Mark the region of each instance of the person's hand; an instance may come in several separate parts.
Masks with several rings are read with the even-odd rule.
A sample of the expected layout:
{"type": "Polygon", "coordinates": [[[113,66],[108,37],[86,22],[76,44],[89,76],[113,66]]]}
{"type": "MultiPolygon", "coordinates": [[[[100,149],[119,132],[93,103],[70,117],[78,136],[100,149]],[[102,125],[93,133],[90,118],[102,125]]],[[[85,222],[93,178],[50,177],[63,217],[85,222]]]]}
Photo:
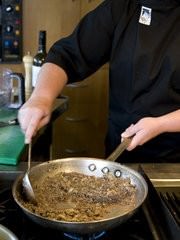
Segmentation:
{"type": "Polygon", "coordinates": [[[130,151],[137,147],[137,146],[142,145],[151,139],[155,137],[161,133],[161,123],[160,118],[146,117],[147,118],[143,118],[140,120],[135,124],[130,125],[121,135],[122,139],[126,137],[130,137],[133,136],[130,144],[127,149],[128,150],[130,151]]]}
{"type": "Polygon", "coordinates": [[[25,142],[26,144],[30,143],[33,136],[36,135],[36,134],[38,130],[49,122],[51,114],[51,106],[46,99],[43,99],[34,98],[30,99],[20,108],[20,109],[18,113],[18,120],[20,124],[21,128],[25,135],[25,142]]]}

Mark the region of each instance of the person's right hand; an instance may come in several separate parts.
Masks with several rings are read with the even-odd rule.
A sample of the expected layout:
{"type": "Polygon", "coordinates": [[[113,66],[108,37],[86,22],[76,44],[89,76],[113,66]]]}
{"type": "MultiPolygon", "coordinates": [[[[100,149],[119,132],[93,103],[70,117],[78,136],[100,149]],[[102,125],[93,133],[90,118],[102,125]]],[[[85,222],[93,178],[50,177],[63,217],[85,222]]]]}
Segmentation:
{"type": "Polygon", "coordinates": [[[48,123],[50,119],[52,106],[51,106],[47,100],[48,99],[30,98],[20,109],[18,113],[18,120],[20,124],[20,126],[25,135],[25,142],[26,144],[30,143],[33,136],[36,135],[37,131],[42,127],[48,123]]]}

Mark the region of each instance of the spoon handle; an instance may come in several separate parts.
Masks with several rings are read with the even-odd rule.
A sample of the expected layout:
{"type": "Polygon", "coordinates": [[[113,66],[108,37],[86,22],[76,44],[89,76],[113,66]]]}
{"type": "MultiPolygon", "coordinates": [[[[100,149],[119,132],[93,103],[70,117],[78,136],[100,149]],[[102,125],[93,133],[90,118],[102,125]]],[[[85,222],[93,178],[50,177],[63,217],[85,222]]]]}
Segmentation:
{"type": "Polygon", "coordinates": [[[31,155],[32,143],[30,142],[28,146],[28,172],[30,170],[31,162],[31,155]]]}

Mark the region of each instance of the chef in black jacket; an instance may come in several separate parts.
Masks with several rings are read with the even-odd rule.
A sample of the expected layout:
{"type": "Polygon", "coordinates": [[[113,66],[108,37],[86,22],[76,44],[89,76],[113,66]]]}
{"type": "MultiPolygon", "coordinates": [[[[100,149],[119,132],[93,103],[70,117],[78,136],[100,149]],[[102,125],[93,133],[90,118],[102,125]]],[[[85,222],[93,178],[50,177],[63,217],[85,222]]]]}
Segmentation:
{"type": "Polygon", "coordinates": [[[95,9],[87,14],[80,22],[71,35],[56,42],[51,48],[46,59],[46,63],[42,67],[38,79],[37,84],[30,99],[22,106],[19,112],[19,120],[26,137],[27,144],[40,128],[49,122],[53,101],[60,93],[66,84],[82,80],[86,78],[93,73],[105,63],[109,62],[109,94],[110,98],[109,103],[109,126],[107,136],[105,141],[107,155],[113,151],[114,149],[124,137],[133,136],[132,141],[128,148],[121,157],[121,161],[130,161],[138,162],[142,161],[169,162],[175,161],[180,158],[180,0],[105,0],[95,9]]]}

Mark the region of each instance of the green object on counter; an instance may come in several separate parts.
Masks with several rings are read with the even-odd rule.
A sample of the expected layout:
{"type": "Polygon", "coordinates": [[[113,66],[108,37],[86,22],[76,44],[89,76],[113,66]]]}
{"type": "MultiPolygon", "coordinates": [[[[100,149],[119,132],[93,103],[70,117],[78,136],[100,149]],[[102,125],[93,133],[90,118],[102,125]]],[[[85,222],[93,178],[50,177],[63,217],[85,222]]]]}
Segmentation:
{"type": "MultiPolygon", "coordinates": [[[[23,157],[26,157],[27,154],[25,150],[24,136],[19,125],[12,125],[4,127],[3,123],[1,126],[3,125],[3,127],[0,127],[0,165],[18,165],[18,164],[21,159],[23,162],[23,157]]],[[[52,122],[56,120],[63,112],[67,110],[68,104],[68,98],[64,96],[59,96],[56,100],[53,107],[52,116],[50,121],[52,127],[52,122]]],[[[5,109],[0,108],[0,122],[7,122],[11,120],[13,120],[17,118],[18,109],[13,109],[3,108],[5,109]]],[[[41,135],[45,133],[46,128],[45,128],[40,131],[39,132],[37,137],[38,139],[41,135]]],[[[50,135],[48,135],[51,139],[51,133],[47,133],[50,135]]],[[[50,150],[50,146],[46,146],[49,148],[49,152],[50,150]]]]}
{"type": "MultiPolygon", "coordinates": [[[[24,141],[24,135],[21,130],[19,125],[11,125],[13,126],[0,127],[0,164],[13,165],[17,165],[19,161],[20,157],[21,154],[25,146],[24,141]]],[[[17,110],[13,109],[0,109],[0,121],[7,121],[13,119],[17,117],[17,110]]]]}

